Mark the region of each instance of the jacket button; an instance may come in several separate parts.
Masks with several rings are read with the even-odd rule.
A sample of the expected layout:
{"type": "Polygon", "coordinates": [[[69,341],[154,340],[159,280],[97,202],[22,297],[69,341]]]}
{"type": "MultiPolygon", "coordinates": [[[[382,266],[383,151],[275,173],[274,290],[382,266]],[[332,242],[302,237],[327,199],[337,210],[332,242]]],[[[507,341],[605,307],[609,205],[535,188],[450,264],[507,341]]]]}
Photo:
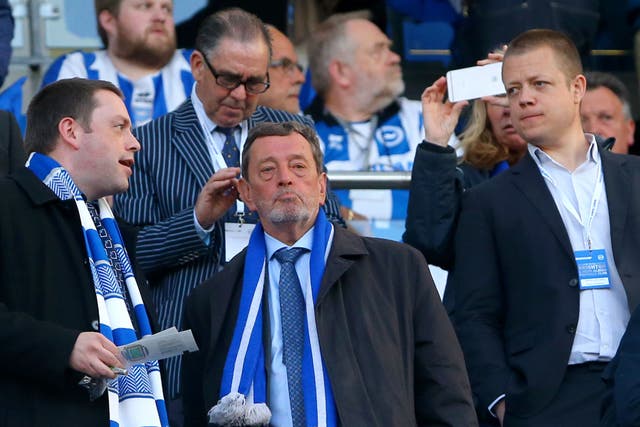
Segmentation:
{"type": "Polygon", "coordinates": [[[567,325],[566,329],[568,333],[573,334],[575,334],[576,330],[576,326],[572,324],[568,325],[567,325]]]}
{"type": "Polygon", "coordinates": [[[576,287],[578,284],[578,279],[576,278],[572,278],[571,280],[570,278],[568,285],[571,287],[576,287]]]}
{"type": "Polygon", "coordinates": [[[94,320],[91,322],[91,326],[94,331],[99,331],[99,322],[98,320],[94,320]]]}

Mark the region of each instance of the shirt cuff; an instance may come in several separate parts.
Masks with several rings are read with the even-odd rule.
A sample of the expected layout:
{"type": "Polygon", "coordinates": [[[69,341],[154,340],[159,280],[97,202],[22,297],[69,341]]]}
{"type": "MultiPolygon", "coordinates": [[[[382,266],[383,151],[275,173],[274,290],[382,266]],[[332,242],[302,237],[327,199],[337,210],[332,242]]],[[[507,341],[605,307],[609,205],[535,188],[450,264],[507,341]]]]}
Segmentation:
{"type": "Polygon", "coordinates": [[[491,403],[488,407],[489,412],[490,412],[493,417],[497,418],[497,416],[494,411],[494,407],[506,397],[506,395],[504,394],[502,394],[491,403]]]}
{"type": "Polygon", "coordinates": [[[196,216],[195,210],[194,208],[193,214],[193,218],[195,229],[197,234],[205,244],[207,246],[209,246],[211,238],[210,234],[215,228],[216,223],[214,222],[208,229],[204,229],[199,223],[196,216]]]}

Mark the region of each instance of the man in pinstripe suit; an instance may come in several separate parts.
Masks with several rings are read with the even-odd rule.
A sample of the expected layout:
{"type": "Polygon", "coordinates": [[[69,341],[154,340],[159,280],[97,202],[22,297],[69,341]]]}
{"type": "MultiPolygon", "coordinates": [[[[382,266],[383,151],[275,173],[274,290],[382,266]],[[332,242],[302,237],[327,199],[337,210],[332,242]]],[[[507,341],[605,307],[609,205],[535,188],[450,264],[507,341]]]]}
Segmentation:
{"type": "MultiPolygon", "coordinates": [[[[115,210],[127,221],[141,227],[136,246],[139,263],[149,276],[161,328],[175,326],[181,329],[183,301],[193,288],[219,270],[225,259],[226,228],[238,222],[235,212],[243,212],[243,207],[237,203],[237,192],[232,183],[241,170],[227,158],[229,145],[239,151],[249,129],[259,122],[297,121],[313,125],[308,118],[257,106],[257,95],[269,87],[268,69],[271,53],[270,40],[263,24],[258,18],[239,9],[229,9],[209,16],[200,28],[190,63],[196,83],[189,99],[174,111],[137,129],[136,134],[143,148],[137,155],[129,191],[115,199],[115,210]]],[[[167,364],[169,415],[174,426],[181,422],[180,382],[179,377],[180,359],[174,357],[167,364]]],[[[328,203],[330,209],[337,209],[337,205],[328,203]]],[[[333,211],[328,216],[340,217],[333,211]]]]}

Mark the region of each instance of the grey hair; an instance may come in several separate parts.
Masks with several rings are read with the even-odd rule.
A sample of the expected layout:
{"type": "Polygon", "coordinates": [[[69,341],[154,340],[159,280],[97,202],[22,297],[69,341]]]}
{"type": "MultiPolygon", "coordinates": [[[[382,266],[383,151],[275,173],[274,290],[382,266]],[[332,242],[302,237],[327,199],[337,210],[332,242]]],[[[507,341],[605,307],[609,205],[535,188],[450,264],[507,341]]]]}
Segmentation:
{"type": "Polygon", "coordinates": [[[331,82],[329,71],[329,66],[333,60],[338,59],[345,62],[349,62],[355,49],[353,42],[346,34],[346,28],[348,21],[359,19],[371,20],[371,13],[365,10],[338,14],[333,15],[319,25],[314,31],[309,42],[308,52],[309,56],[309,66],[311,74],[313,86],[320,96],[324,96],[329,89],[331,82]]]}
{"type": "Polygon", "coordinates": [[[239,8],[229,8],[215,13],[207,17],[199,27],[195,42],[195,49],[208,55],[217,49],[223,39],[227,38],[245,43],[253,42],[257,39],[262,39],[268,48],[270,63],[272,55],[272,49],[271,38],[265,25],[258,17],[239,8]]]}
{"type": "Polygon", "coordinates": [[[596,89],[602,87],[608,89],[616,95],[623,105],[623,112],[626,119],[633,119],[632,111],[631,111],[629,91],[622,81],[613,74],[609,73],[594,71],[585,72],[585,76],[587,83],[587,91],[596,89]]]}

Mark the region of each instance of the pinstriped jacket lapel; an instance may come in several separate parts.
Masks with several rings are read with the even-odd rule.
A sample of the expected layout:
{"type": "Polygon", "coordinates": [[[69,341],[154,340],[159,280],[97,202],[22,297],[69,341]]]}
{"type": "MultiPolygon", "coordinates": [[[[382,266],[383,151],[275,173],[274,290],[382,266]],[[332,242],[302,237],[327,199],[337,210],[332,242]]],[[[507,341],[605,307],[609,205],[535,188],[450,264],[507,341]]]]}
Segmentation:
{"type": "Polygon", "coordinates": [[[191,100],[189,99],[180,107],[175,111],[174,130],[174,136],[171,140],[171,143],[183,158],[191,171],[196,178],[200,186],[204,186],[214,172],[214,170],[208,149],[207,150],[205,135],[199,122],[191,100]]]}

